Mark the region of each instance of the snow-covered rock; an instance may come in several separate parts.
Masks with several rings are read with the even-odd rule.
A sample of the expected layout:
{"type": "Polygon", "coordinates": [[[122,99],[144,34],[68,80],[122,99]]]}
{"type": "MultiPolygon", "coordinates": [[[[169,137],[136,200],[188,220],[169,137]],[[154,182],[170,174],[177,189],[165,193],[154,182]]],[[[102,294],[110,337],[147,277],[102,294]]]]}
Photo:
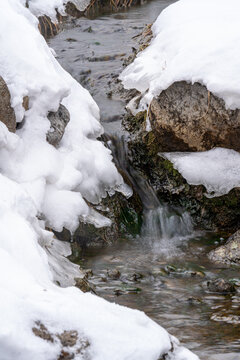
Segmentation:
{"type": "Polygon", "coordinates": [[[27,4],[29,9],[34,15],[38,17],[41,16],[48,16],[53,22],[56,21],[57,12],[62,15],[65,15],[66,6],[70,3],[80,12],[82,12],[86,9],[90,2],[90,0],[36,0],[27,0],[27,4]]]}
{"type": "Polygon", "coordinates": [[[232,189],[236,187],[240,187],[240,155],[237,151],[221,148],[217,148],[204,152],[180,153],[165,153],[164,156],[173,163],[174,168],[178,170],[190,185],[204,185],[207,190],[208,196],[220,196],[228,193],[232,189]]]}
{"type": "Polygon", "coordinates": [[[225,100],[226,106],[231,109],[240,108],[239,50],[238,46],[240,34],[240,26],[238,18],[238,13],[240,9],[240,4],[238,0],[197,0],[180,0],[166,8],[160,15],[152,27],[153,39],[149,47],[140,53],[132,64],[126,68],[120,76],[126,88],[135,88],[144,94],[141,104],[142,109],[149,104],[154,96],[158,96],[162,90],[166,89],[175,82],[184,80],[193,83],[198,82],[205,85],[212,93],[225,100]]]}
{"type": "Polygon", "coordinates": [[[227,2],[223,0],[180,0],[165,9],[159,16],[152,27],[153,38],[150,44],[146,49],[139,53],[133,63],[126,68],[120,76],[125,88],[136,88],[142,95],[138,110],[147,109],[151,125],[155,138],[159,138],[159,151],[190,151],[213,150],[197,154],[167,154],[166,157],[173,162],[174,167],[179,171],[189,184],[205,186],[209,195],[219,196],[227,193],[235,187],[239,187],[239,153],[228,149],[240,150],[238,140],[240,132],[239,113],[240,104],[239,51],[238,45],[240,38],[240,25],[237,15],[240,9],[240,3],[236,0],[231,0],[227,2]],[[212,149],[217,146],[222,148],[212,149]]]}

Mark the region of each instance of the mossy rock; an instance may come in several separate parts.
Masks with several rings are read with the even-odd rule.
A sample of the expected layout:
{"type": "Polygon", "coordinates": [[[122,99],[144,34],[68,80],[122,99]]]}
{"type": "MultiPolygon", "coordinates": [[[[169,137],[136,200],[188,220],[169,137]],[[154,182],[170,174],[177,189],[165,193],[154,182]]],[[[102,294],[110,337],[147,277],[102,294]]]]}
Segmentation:
{"type": "Polygon", "coordinates": [[[192,216],[196,224],[210,230],[224,231],[228,233],[237,230],[240,226],[240,188],[232,189],[228,194],[218,197],[210,198],[206,196],[206,190],[204,186],[200,185],[189,185],[179,172],[174,168],[172,163],[161,155],[163,149],[156,134],[152,131],[146,133],[146,117],[144,112],[140,112],[135,117],[131,115],[125,116],[124,125],[130,133],[130,137],[128,142],[128,146],[130,153],[131,165],[141,173],[143,177],[147,180],[157,193],[159,200],[164,201],[175,206],[180,206],[187,210],[192,216]]]}

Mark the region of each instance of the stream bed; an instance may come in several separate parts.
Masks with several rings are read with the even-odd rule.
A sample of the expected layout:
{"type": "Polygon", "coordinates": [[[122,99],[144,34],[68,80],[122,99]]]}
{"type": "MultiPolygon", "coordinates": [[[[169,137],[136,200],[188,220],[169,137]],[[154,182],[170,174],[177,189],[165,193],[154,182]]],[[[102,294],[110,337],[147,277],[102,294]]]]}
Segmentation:
{"type": "MultiPolygon", "coordinates": [[[[136,238],[120,239],[112,246],[101,249],[89,249],[74,259],[84,270],[91,269],[89,280],[95,287],[97,294],[108,300],[143,311],[167,330],[203,360],[240,360],[240,279],[239,268],[215,265],[208,261],[206,254],[223,240],[216,235],[192,230],[188,220],[182,214],[183,224],[187,230],[186,234],[179,231],[179,222],[167,210],[167,215],[162,219],[160,212],[164,209],[160,206],[145,213],[145,222],[143,226],[142,235],[136,238]],[[238,284],[236,292],[225,294],[209,291],[205,283],[216,278],[233,279],[238,284]],[[160,235],[156,228],[168,218],[171,234],[160,235]]],[[[112,80],[117,78],[123,67],[123,62],[132,52],[132,48],[137,48],[136,35],[142,32],[146,25],[153,22],[161,11],[174,1],[164,0],[155,0],[128,10],[69,21],[64,26],[64,30],[48,42],[55,51],[62,66],[78,81],[88,89],[100,107],[102,123],[107,133],[113,136],[119,136],[124,133],[121,127],[121,120],[125,110],[125,103],[115,94],[111,93],[112,80]]]]}

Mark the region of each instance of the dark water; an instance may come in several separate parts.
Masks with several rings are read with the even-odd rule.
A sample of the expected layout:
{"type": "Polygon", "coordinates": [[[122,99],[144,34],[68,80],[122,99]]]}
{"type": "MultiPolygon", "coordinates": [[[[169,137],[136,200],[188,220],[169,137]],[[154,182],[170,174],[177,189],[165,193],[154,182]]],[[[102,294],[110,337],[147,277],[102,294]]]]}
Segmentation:
{"type": "MultiPolygon", "coordinates": [[[[200,234],[193,231],[192,225],[187,214],[172,214],[169,209],[158,203],[152,197],[153,207],[149,202],[149,189],[146,189],[148,204],[146,211],[142,236],[136,239],[121,239],[113,246],[100,250],[88,250],[84,258],[75,258],[85,269],[92,268],[94,275],[89,279],[96,287],[98,294],[111,301],[142,310],[176,337],[203,360],[240,360],[240,293],[224,295],[209,292],[201,285],[204,281],[221,277],[227,279],[240,278],[240,271],[236,268],[226,268],[214,265],[207,261],[206,253],[222,241],[212,234],[200,234]]],[[[138,48],[135,36],[141,33],[146,24],[153,22],[161,11],[174,1],[156,0],[126,11],[100,16],[94,19],[83,18],[66,24],[64,30],[49,42],[56,52],[61,65],[89,90],[100,107],[102,123],[109,134],[121,133],[121,117],[124,113],[125,103],[115,94],[111,97],[113,79],[117,78],[123,67],[123,60],[131,54],[133,47],[138,48]]],[[[120,162],[124,168],[124,155],[120,162]]],[[[142,192],[142,182],[139,190],[142,192]]]]}

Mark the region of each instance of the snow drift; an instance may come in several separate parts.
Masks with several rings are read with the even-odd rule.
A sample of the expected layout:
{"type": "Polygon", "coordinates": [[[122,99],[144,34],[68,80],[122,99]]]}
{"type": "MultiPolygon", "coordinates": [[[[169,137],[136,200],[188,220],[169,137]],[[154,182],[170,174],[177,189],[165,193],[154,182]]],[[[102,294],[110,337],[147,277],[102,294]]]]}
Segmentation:
{"type": "Polygon", "coordinates": [[[1,39],[0,74],[8,85],[17,120],[22,126],[15,134],[9,132],[4,124],[0,123],[0,235],[0,305],[1,311],[0,334],[0,360],[42,360],[51,360],[67,358],[101,360],[148,359],[156,360],[164,354],[169,353],[169,359],[197,359],[197,357],[179,345],[176,339],[142,313],[112,304],[91,294],[85,294],[76,288],[67,286],[74,283],[74,277],[79,276],[79,269],[64,257],[70,253],[69,245],[56,240],[51,232],[46,231],[46,224],[59,231],[65,226],[73,232],[78,225],[79,219],[92,222],[97,226],[109,225],[109,220],[94,212],[85,201],[97,202],[110,191],[130,191],[124,184],[113,163],[110,151],[95,139],[103,132],[99,120],[99,110],[89,93],[84,89],[60,67],[37,28],[37,20],[31,12],[41,3],[49,16],[53,5],[62,2],[29,0],[29,9],[25,8],[25,1],[17,0],[0,1],[1,20],[0,25],[1,39]],[[49,111],[56,111],[61,103],[65,105],[71,117],[59,146],[55,148],[46,141],[46,134],[50,127],[47,115],[49,111]],[[71,346],[60,339],[66,331],[73,332],[77,337],[71,346]],[[29,97],[29,110],[25,110],[22,104],[24,95],[29,97]],[[66,287],[58,287],[57,282],[66,287]],[[48,13],[45,7],[49,3],[48,13]]]}

